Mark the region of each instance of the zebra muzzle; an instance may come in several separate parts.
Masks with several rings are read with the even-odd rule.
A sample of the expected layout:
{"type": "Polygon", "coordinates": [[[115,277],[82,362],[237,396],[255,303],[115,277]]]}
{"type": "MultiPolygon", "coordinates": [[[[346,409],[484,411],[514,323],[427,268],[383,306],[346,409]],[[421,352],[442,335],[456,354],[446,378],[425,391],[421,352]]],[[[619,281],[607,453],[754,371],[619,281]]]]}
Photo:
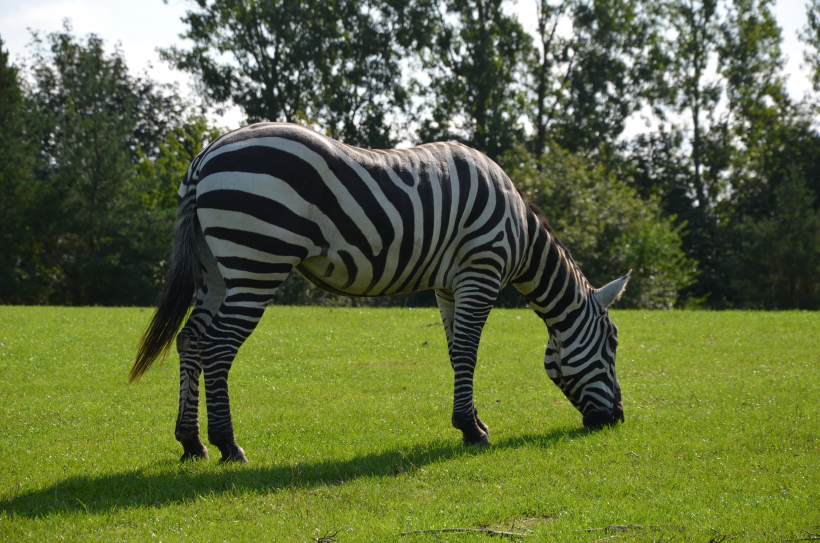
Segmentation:
{"type": "Polygon", "coordinates": [[[622,402],[618,402],[611,411],[592,411],[583,417],[583,425],[588,428],[598,427],[608,425],[613,425],[619,422],[624,422],[624,411],[622,402]]]}

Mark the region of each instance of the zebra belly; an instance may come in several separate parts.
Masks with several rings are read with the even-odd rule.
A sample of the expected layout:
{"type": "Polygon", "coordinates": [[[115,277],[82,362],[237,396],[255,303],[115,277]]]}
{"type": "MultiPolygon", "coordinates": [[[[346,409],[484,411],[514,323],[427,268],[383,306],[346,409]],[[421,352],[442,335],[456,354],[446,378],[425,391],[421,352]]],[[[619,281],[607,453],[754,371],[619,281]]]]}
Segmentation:
{"type": "Polygon", "coordinates": [[[314,285],[325,290],[339,294],[354,295],[359,293],[350,291],[352,286],[354,290],[359,290],[354,287],[357,278],[355,272],[351,274],[342,257],[338,253],[330,252],[326,255],[316,256],[305,259],[296,269],[304,277],[314,285]]]}
{"type": "Polygon", "coordinates": [[[397,293],[392,291],[382,292],[371,292],[371,280],[358,273],[355,264],[350,257],[330,252],[326,255],[316,256],[305,259],[296,269],[303,277],[316,286],[324,290],[338,294],[350,296],[374,296],[392,294],[397,293]]]}

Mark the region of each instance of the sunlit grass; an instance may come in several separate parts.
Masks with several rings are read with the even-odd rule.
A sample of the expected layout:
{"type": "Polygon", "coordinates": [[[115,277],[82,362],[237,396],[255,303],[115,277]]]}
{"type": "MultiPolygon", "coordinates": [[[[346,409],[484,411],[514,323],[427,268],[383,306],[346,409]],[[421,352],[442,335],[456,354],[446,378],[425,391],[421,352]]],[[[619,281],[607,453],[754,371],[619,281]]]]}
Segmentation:
{"type": "Polygon", "coordinates": [[[628,540],[707,541],[727,535],[739,541],[807,537],[801,530],[820,532],[820,372],[820,315],[814,313],[612,312],[621,332],[618,363],[627,423],[592,433],[582,429],[579,415],[544,374],[541,362],[547,337],[542,322],[525,310],[493,311],[483,337],[476,380],[476,402],[491,432],[492,448],[465,448],[450,423],[453,378],[436,309],[367,309],[271,308],[235,362],[230,382],[237,438],[251,462],[248,466],[219,466],[216,460],[179,465],[180,447],[173,437],[179,381],[174,358],[154,367],[138,385],[125,385],[139,333],[150,318],[150,309],[0,308],[0,538],[41,540],[310,541],[333,533],[338,541],[486,541],[488,534],[433,533],[399,536],[400,532],[429,529],[489,527],[528,534],[527,540],[596,541],[616,535],[628,540]],[[625,532],[583,531],[612,525],[639,525],[644,528],[625,532]]]}

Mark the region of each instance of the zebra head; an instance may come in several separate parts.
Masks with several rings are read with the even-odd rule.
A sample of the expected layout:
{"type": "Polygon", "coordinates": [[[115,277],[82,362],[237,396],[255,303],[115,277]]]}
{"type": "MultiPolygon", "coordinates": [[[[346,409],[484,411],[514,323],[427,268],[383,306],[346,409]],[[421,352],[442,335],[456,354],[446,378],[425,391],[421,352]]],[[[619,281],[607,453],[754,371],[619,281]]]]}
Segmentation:
{"type": "Polygon", "coordinates": [[[583,424],[588,427],[610,424],[625,420],[620,387],[616,374],[615,360],[619,331],[610,318],[607,308],[620,297],[631,274],[631,270],[627,275],[591,292],[586,304],[582,306],[572,323],[563,322],[561,326],[550,327],[549,338],[544,361],[545,370],[550,378],[562,391],[569,400],[583,415],[583,424]]]}

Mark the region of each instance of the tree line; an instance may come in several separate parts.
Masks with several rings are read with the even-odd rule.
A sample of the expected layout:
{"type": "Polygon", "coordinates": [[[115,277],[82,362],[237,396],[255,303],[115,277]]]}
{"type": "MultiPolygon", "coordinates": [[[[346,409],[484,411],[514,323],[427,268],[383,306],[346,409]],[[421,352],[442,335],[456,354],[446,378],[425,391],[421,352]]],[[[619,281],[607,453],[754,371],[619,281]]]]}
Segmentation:
{"type": "MultiPolygon", "coordinates": [[[[630,269],[635,271],[620,307],[820,308],[820,136],[817,129],[818,103],[813,95],[795,99],[786,92],[781,31],[772,13],[773,0],[538,0],[533,34],[498,0],[327,0],[307,3],[288,0],[196,0],[185,17],[187,46],[161,49],[162,60],[194,77],[199,103],[189,103],[176,88],[129,72],[122,51],[107,52],[99,37],[76,38],[69,30],[33,38],[33,53],[18,67],[0,50],[0,303],[148,305],[158,291],[168,266],[178,185],[191,159],[224,130],[210,125],[202,112],[237,105],[250,123],[265,120],[297,122],[352,145],[377,148],[444,140],[462,141],[498,162],[527,197],[539,206],[592,283],[599,286],[630,269]],[[636,117],[646,119],[647,131],[629,138],[624,130],[636,117]]],[[[276,303],[357,305],[434,303],[429,293],[381,299],[348,299],[324,293],[294,274],[277,293],[276,303]]],[[[820,91],[820,0],[811,0],[802,35],[816,91],[820,91]]],[[[499,305],[522,305],[519,295],[508,289],[500,296],[499,305]]]]}

